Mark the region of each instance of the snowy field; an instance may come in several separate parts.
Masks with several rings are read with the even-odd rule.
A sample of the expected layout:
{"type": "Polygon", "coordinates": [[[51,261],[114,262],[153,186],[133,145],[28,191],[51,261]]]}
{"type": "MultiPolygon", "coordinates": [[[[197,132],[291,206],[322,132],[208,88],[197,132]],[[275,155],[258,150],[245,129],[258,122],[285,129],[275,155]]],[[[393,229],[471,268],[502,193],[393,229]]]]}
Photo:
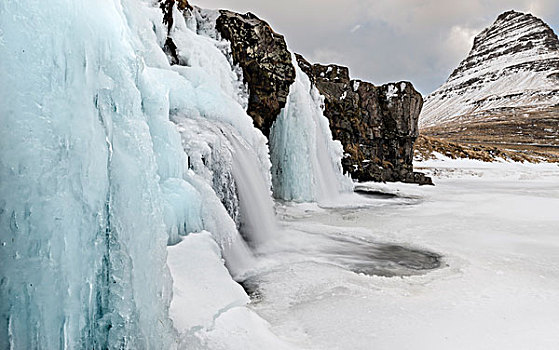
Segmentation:
{"type": "Polygon", "coordinates": [[[248,273],[245,284],[252,293],[251,308],[271,324],[271,330],[281,338],[299,348],[316,349],[559,349],[559,166],[550,164],[532,165],[447,160],[418,163],[417,167],[434,176],[436,187],[399,184],[366,184],[369,190],[391,193],[397,196],[358,196],[357,205],[347,203],[328,209],[310,205],[279,205],[278,210],[285,233],[264,249],[255,269],[248,273]],[[381,241],[417,251],[426,251],[442,255],[441,266],[428,272],[402,268],[398,263],[398,250],[391,256],[374,249],[381,241]],[[406,276],[386,277],[352,272],[367,265],[367,258],[374,271],[389,271],[406,276]],[[366,255],[367,248],[376,253],[366,255]]]}

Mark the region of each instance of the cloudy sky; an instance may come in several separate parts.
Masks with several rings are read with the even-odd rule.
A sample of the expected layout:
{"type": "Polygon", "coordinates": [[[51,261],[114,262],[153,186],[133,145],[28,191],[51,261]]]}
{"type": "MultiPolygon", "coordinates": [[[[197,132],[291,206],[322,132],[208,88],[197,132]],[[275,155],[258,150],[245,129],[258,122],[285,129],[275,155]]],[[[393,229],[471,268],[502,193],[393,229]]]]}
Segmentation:
{"type": "Polygon", "coordinates": [[[411,80],[421,93],[428,94],[442,84],[451,72],[467,54],[471,47],[475,35],[493,22],[500,13],[510,9],[532,13],[547,22],[557,34],[559,30],[559,0],[347,0],[343,1],[323,0],[190,0],[191,4],[206,8],[224,8],[242,12],[253,12],[271,24],[275,31],[284,34],[291,50],[303,54],[310,62],[335,63],[349,66],[351,76],[378,84],[400,80],[411,80]]]}

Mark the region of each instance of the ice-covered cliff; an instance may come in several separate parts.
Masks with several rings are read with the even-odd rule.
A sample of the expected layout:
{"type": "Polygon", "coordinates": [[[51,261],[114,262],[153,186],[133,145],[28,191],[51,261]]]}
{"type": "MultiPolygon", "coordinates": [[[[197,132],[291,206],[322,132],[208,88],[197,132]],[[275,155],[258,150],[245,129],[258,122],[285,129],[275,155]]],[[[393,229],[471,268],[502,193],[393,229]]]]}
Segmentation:
{"type": "MultiPolygon", "coordinates": [[[[253,255],[248,246],[258,246],[271,237],[276,229],[271,196],[271,165],[267,140],[247,113],[248,97],[242,71],[233,61],[230,44],[215,31],[218,12],[195,9],[185,1],[73,0],[36,1],[22,0],[3,3],[0,13],[1,144],[0,169],[0,348],[33,349],[82,348],[140,349],[205,348],[246,348],[284,345],[267,330],[266,322],[244,307],[249,298],[231,278],[249,266],[253,255]],[[174,245],[167,260],[167,244],[174,245]],[[210,299],[208,289],[220,295],[210,299]]],[[[299,113],[296,117],[314,125],[321,131],[327,123],[323,115],[299,113]]],[[[283,144],[283,151],[289,154],[303,147],[313,151],[317,146],[302,138],[303,144],[283,144]]],[[[330,154],[325,158],[334,170],[340,161],[330,154]]],[[[307,181],[307,174],[294,174],[293,184],[307,181]]],[[[308,188],[316,188],[309,200],[318,199],[320,186],[308,183],[308,188]]]]}
{"type": "Polygon", "coordinates": [[[500,15],[494,23],[483,31],[475,38],[473,46],[469,54],[460,64],[443,85],[427,97],[420,118],[420,126],[424,128],[453,123],[462,123],[506,113],[513,109],[522,110],[521,114],[551,107],[559,103],[559,40],[551,28],[540,19],[528,14],[513,11],[509,11],[500,15]]]}

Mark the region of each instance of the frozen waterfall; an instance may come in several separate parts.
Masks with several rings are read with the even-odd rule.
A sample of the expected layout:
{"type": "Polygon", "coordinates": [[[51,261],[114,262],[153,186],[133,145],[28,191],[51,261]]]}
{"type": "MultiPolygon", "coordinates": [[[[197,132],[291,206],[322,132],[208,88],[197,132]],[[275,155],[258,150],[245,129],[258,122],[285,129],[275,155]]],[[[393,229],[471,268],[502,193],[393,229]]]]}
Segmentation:
{"type": "MultiPolygon", "coordinates": [[[[171,280],[166,263],[167,234],[162,210],[164,201],[160,185],[159,151],[156,138],[164,139],[170,122],[151,118],[147,96],[161,97],[157,87],[142,86],[141,82],[151,78],[152,67],[168,66],[165,56],[158,47],[157,33],[150,31],[141,39],[129,23],[151,28],[150,20],[159,21],[157,9],[146,7],[138,14],[136,1],[54,1],[3,1],[0,16],[2,35],[0,47],[1,104],[0,215],[1,236],[0,259],[1,272],[0,295],[0,349],[122,348],[172,348],[176,335],[167,311],[171,297],[171,280]],[[153,48],[159,49],[148,57],[138,56],[137,51],[149,52],[153,48]],[[142,45],[142,39],[149,39],[151,47],[142,45]]],[[[181,159],[174,159],[178,152],[164,155],[180,169],[181,159]]]]}
{"type": "MultiPolygon", "coordinates": [[[[3,3],[0,13],[0,94],[1,142],[0,169],[0,348],[32,349],[45,348],[174,349],[182,338],[168,314],[174,285],[167,265],[167,243],[180,252],[189,250],[179,246],[191,235],[204,232],[184,246],[219,248],[202,255],[213,260],[212,271],[221,271],[216,279],[224,279],[222,256],[233,277],[251,267],[253,256],[239,229],[253,246],[265,243],[277,229],[273,210],[271,164],[267,141],[246,113],[246,90],[240,69],[233,64],[228,44],[212,32],[216,12],[197,10],[186,18],[174,7],[174,24],[168,33],[159,6],[148,0],[59,0],[47,1],[13,0],[3,3]],[[168,36],[177,44],[179,64],[171,66],[162,48],[168,36]]],[[[272,134],[273,186],[278,199],[313,200],[329,198],[348,186],[339,168],[340,145],[331,141],[326,118],[321,114],[319,93],[311,87],[307,77],[299,70],[287,104],[272,134]]],[[[264,322],[245,308],[242,297],[235,310],[263,327],[264,322]]],[[[224,312],[223,308],[206,310],[215,323],[224,312]]],[[[180,276],[183,283],[201,284],[199,276],[180,276]]],[[[206,330],[200,323],[187,330],[190,336],[206,330]]],[[[186,318],[190,310],[172,310],[186,318]]],[[[187,270],[205,271],[202,260],[199,267],[187,270]]]]}
{"type": "MultiPolygon", "coordinates": [[[[296,80],[290,88],[287,104],[283,109],[272,127],[270,135],[270,152],[272,164],[272,174],[274,194],[276,198],[285,200],[329,202],[336,199],[341,194],[352,190],[352,180],[342,174],[341,160],[343,153],[343,147],[339,141],[333,141],[328,120],[323,114],[323,98],[311,83],[309,78],[295,63],[296,71],[296,80]]],[[[292,62],[297,62],[294,56],[292,62]]]]}

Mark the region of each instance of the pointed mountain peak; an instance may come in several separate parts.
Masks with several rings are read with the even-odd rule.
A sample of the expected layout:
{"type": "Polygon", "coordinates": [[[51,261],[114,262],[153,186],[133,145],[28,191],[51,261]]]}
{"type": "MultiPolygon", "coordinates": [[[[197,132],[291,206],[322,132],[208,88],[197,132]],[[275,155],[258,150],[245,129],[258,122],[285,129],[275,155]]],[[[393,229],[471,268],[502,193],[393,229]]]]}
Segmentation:
{"type": "Polygon", "coordinates": [[[487,65],[488,61],[493,61],[505,57],[512,59],[520,58],[524,60],[526,56],[533,56],[559,52],[559,40],[557,36],[549,26],[540,19],[532,15],[511,10],[500,15],[494,23],[475,37],[473,46],[468,56],[451,75],[449,80],[460,77],[464,71],[482,65],[487,65]]]}
{"type": "Polygon", "coordinates": [[[553,105],[559,102],[559,87],[556,77],[559,73],[559,39],[552,29],[542,20],[530,14],[512,10],[503,13],[488,27],[475,37],[473,46],[467,57],[462,61],[442,86],[427,97],[419,123],[424,127],[449,122],[459,117],[466,120],[472,115],[483,116],[487,111],[502,108],[532,107],[553,105]]]}
{"type": "Polygon", "coordinates": [[[502,21],[509,20],[516,17],[529,15],[530,17],[531,15],[532,14],[527,14],[517,11],[513,10],[509,10],[509,11],[504,12],[498,16],[497,21],[502,21]]]}

